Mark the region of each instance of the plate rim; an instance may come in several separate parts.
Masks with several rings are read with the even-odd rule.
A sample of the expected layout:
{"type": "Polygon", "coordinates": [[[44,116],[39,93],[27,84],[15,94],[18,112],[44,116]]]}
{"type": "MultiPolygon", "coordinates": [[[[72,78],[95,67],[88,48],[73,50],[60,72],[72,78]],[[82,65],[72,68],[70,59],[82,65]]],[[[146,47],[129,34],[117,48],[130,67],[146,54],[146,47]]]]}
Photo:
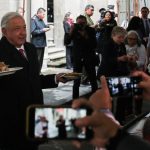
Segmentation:
{"type": "Polygon", "coordinates": [[[5,71],[1,71],[0,73],[1,77],[3,75],[7,75],[12,74],[19,70],[23,69],[23,67],[12,67],[7,69],[13,69],[11,70],[5,71]]]}

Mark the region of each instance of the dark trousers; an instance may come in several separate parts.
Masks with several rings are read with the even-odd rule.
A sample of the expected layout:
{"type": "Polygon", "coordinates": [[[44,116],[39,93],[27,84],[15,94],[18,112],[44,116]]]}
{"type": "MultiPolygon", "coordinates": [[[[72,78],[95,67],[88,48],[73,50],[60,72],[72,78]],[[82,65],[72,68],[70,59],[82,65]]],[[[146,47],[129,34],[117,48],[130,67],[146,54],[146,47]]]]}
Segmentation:
{"type": "Polygon", "coordinates": [[[35,48],[37,49],[37,53],[39,64],[39,72],[41,72],[41,67],[42,69],[44,55],[45,49],[45,47],[41,47],[43,48],[35,48]]]}
{"type": "MultiPolygon", "coordinates": [[[[73,66],[73,68],[74,72],[78,72],[81,73],[82,71],[83,66],[84,66],[86,71],[91,85],[92,91],[93,92],[95,92],[96,91],[98,87],[96,77],[95,65],[94,65],[91,63],[87,62],[83,60],[77,60],[79,61],[74,61],[73,66]]],[[[79,90],[81,78],[74,80],[73,91],[73,99],[78,98],[79,96],[79,90]]]]}
{"type": "MultiPolygon", "coordinates": [[[[0,150],[18,150],[18,148],[14,149],[15,148],[0,148],[0,150]]],[[[29,149],[28,148],[26,149],[22,149],[25,150],[39,150],[37,149],[31,149],[33,148],[29,149]]]]}
{"type": "Polygon", "coordinates": [[[73,65],[72,64],[72,46],[66,46],[66,68],[68,69],[72,69],[73,65]]]}
{"type": "Polygon", "coordinates": [[[135,108],[134,109],[135,113],[134,111],[135,115],[138,115],[142,113],[142,109],[143,99],[141,98],[137,98],[135,99],[134,100],[135,108]]]}
{"type": "Polygon", "coordinates": [[[0,150],[38,150],[38,144],[34,145],[36,146],[30,145],[32,146],[28,145],[30,146],[23,145],[21,146],[14,146],[16,147],[10,146],[8,145],[7,147],[3,147],[1,148],[0,146],[0,150]]]}
{"type": "Polygon", "coordinates": [[[123,125],[125,121],[127,115],[129,115],[133,113],[132,110],[132,98],[133,100],[132,96],[121,96],[123,97],[119,97],[117,98],[116,111],[115,116],[116,118],[120,123],[121,124],[123,125]]]}

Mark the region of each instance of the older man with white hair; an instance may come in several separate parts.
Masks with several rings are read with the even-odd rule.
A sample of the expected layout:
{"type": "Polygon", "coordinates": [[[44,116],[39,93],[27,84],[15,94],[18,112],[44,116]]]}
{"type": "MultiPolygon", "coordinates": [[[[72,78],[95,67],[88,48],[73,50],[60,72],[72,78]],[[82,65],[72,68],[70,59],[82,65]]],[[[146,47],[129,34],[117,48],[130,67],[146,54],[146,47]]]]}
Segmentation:
{"type": "Polygon", "coordinates": [[[31,104],[43,104],[43,99],[42,88],[57,87],[58,85],[58,81],[61,80],[60,75],[46,75],[48,76],[39,75],[39,68],[37,55],[35,46],[27,42],[26,41],[26,25],[24,20],[22,16],[16,12],[9,12],[2,17],[1,24],[1,28],[3,36],[0,41],[0,61],[4,62],[11,67],[22,67],[22,69],[11,75],[0,77],[0,89],[1,93],[0,110],[0,117],[2,121],[0,125],[0,150],[35,150],[37,145],[37,144],[29,142],[26,137],[25,130],[26,108],[31,104]]]}

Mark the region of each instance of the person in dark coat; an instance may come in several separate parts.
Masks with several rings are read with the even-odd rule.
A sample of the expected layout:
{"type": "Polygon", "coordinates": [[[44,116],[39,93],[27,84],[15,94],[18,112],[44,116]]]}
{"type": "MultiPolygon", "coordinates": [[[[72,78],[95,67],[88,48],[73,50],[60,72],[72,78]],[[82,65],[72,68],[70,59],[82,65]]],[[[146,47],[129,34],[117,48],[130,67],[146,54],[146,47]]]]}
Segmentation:
{"type": "Polygon", "coordinates": [[[38,145],[34,142],[28,141],[25,133],[26,127],[26,109],[29,105],[34,104],[43,104],[43,97],[42,88],[53,88],[58,86],[58,82],[60,78],[60,75],[49,75],[45,76],[43,75],[39,75],[39,68],[37,56],[36,49],[34,45],[26,42],[26,25],[24,20],[21,15],[15,12],[9,12],[3,16],[1,21],[1,25],[3,36],[0,41],[0,61],[2,61],[10,67],[22,67],[22,69],[13,74],[4,76],[0,76],[0,90],[1,94],[0,109],[0,118],[4,121],[0,125],[0,149],[11,150],[35,150],[38,145]],[[24,51],[24,55],[19,52],[20,47],[24,51]]]}
{"type": "Polygon", "coordinates": [[[31,22],[31,41],[33,45],[34,43],[35,48],[36,46],[38,58],[40,67],[39,69],[41,72],[42,64],[43,66],[43,61],[45,49],[46,45],[47,47],[46,39],[46,35],[45,33],[50,30],[49,26],[45,24],[43,20],[45,16],[45,11],[47,11],[43,8],[39,8],[37,11],[37,14],[32,17],[31,22]]]}
{"type": "Polygon", "coordinates": [[[147,47],[148,39],[150,31],[150,19],[148,18],[149,12],[149,8],[145,7],[142,7],[141,10],[141,24],[140,28],[143,34],[142,33],[142,37],[141,41],[142,39],[142,44],[146,45],[144,46],[147,47]]]}
{"type": "Polygon", "coordinates": [[[98,26],[97,31],[99,34],[99,36],[97,40],[98,45],[97,50],[98,53],[102,53],[100,52],[105,48],[103,48],[105,43],[107,43],[107,41],[111,38],[111,34],[113,27],[117,26],[117,23],[114,17],[114,15],[111,11],[108,11],[104,12],[103,20],[102,18],[98,23],[100,25],[98,26]]]}
{"type": "Polygon", "coordinates": [[[129,74],[129,72],[127,64],[128,60],[128,56],[126,54],[126,50],[124,42],[125,36],[127,32],[121,27],[116,26],[116,27],[113,28],[112,33],[112,38],[105,43],[104,48],[102,52],[102,60],[100,65],[98,69],[98,79],[101,75],[105,75],[106,77],[113,76],[124,76],[129,74]]]}
{"type": "Polygon", "coordinates": [[[58,137],[61,138],[66,138],[67,137],[67,133],[66,128],[65,121],[62,115],[60,115],[60,116],[56,123],[56,127],[58,127],[58,137]]]}
{"type": "MultiPolygon", "coordinates": [[[[102,60],[100,65],[98,69],[98,75],[97,73],[98,79],[101,75],[105,75],[107,77],[114,77],[125,76],[129,75],[128,63],[129,61],[129,56],[126,55],[126,50],[124,42],[123,44],[125,37],[126,33],[127,33],[125,29],[121,27],[117,26],[113,28],[112,33],[112,37],[104,46],[104,48],[102,52],[102,60]]],[[[125,120],[125,109],[129,99],[126,94],[123,95],[118,97],[117,100],[116,113],[116,117],[123,125],[123,123],[125,120]]]]}
{"type": "Polygon", "coordinates": [[[132,17],[130,21],[129,22],[127,29],[127,31],[134,30],[137,32],[141,40],[142,44],[146,47],[147,47],[148,39],[150,31],[150,19],[148,18],[149,10],[147,7],[142,7],[141,10],[141,18],[137,16],[132,17]]]}
{"type": "Polygon", "coordinates": [[[141,18],[138,16],[133,16],[130,20],[128,26],[126,30],[129,32],[129,31],[133,30],[137,32],[141,40],[142,40],[143,36],[143,33],[141,29],[141,18]]]}
{"type": "MultiPolygon", "coordinates": [[[[96,61],[95,63],[96,56],[95,52],[96,42],[95,30],[87,25],[87,21],[85,16],[80,15],[80,16],[77,17],[77,22],[73,27],[71,30],[70,35],[70,36],[73,41],[73,71],[76,72],[81,73],[82,71],[82,67],[84,66],[86,70],[90,83],[92,88],[92,92],[95,92],[97,89],[96,73],[95,69],[96,61]]],[[[79,96],[79,91],[80,81],[81,79],[79,78],[74,81],[73,90],[73,98],[78,98],[79,96]]]]}

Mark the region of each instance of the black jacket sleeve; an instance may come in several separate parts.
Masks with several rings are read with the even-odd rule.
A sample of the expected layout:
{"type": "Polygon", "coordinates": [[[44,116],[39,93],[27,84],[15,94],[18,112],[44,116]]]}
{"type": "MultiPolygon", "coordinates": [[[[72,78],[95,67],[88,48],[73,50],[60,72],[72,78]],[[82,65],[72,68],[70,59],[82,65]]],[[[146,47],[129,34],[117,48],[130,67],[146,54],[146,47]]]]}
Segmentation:
{"type": "Polygon", "coordinates": [[[51,74],[53,75],[47,75],[43,76],[45,75],[40,75],[41,87],[43,89],[50,88],[54,88],[58,87],[58,85],[55,80],[55,74],[51,74]]]}
{"type": "Polygon", "coordinates": [[[121,139],[123,140],[119,142],[121,143],[119,143],[117,148],[115,149],[118,150],[150,150],[150,144],[142,139],[138,137],[130,135],[127,136],[123,139],[121,139]]]}
{"type": "Polygon", "coordinates": [[[110,139],[108,146],[107,145],[107,150],[150,150],[150,144],[142,139],[142,138],[135,136],[129,134],[122,130],[119,130],[117,134],[114,138],[110,139]]]}

